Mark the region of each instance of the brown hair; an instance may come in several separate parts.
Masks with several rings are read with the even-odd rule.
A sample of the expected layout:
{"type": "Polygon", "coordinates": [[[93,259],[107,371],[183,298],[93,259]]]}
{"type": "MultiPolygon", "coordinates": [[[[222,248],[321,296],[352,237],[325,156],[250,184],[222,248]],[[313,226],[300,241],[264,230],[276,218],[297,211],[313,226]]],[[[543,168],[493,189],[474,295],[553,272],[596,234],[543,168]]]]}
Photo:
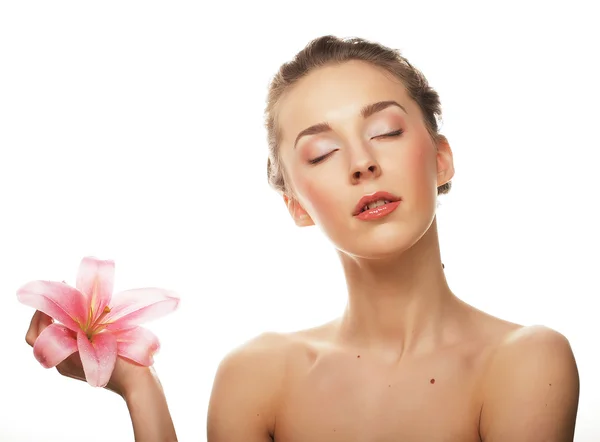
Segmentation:
{"type": "MultiPolygon", "coordinates": [[[[339,64],[353,60],[368,62],[387,71],[402,82],[410,96],[421,109],[427,129],[433,140],[437,140],[440,136],[438,129],[438,120],[441,116],[441,105],[438,93],[430,87],[424,75],[403,57],[400,52],[377,43],[358,38],[350,38],[344,39],[328,35],[313,40],[290,61],[283,64],[270,83],[265,114],[269,150],[267,168],[269,184],[279,192],[286,193],[290,192],[285,179],[285,171],[280,159],[278,146],[280,137],[276,117],[276,106],[283,94],[299,80],[317,68],[333,64],[339,64]]],[[[451,187],[451,181],[438,187],[438,195],[448,193],[451,187]]]]}

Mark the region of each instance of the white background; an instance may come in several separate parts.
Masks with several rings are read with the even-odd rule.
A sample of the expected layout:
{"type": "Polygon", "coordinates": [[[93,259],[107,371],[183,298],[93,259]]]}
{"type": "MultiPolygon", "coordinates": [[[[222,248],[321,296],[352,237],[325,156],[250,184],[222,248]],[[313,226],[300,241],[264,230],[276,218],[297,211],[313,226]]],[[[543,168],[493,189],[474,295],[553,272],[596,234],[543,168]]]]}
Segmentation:
{"type": "Polygon", "coordinates": [[[163,343],[155,365],[165,388],[180,442],[205,440],[206,408],[217,363],[231,349],[265,330],[286,331],[315,325],[337,316],[345,306],[345,284],[334,250],[317,228],[296,229],[278,195],[267,187],[263,111],[268,82],[281,63],[289,59],[311,39],[324,34],[365,37],[399,49],[423,72],[441,95],[445,118],[442,130],[453,146],[457,173],[451,193],[442,198],[438,216],[442,254],[451,287],[460,298],[496,316],[524,324],[546,324],[569,337],[580,369],[581,392],[576,441],[600,441],[600,369],[597,300],[600,239],[598,231],[599,109],[598,24],[592,1],[499,3],[302,1],[211,3],[191,2],[33,2],[5,1],[0,6],[0,274],[1,344],[0,441],[132,441],[128,411],[119,397],[40,367],[23,339],[33,310],[16,302],[16,288],[33,279],[66,280],[73,285],[80,258],[88,254],[117,261],[116,290],[154,285],[176,290],[183,300],[178,311],[149,325],[163,343]]]}

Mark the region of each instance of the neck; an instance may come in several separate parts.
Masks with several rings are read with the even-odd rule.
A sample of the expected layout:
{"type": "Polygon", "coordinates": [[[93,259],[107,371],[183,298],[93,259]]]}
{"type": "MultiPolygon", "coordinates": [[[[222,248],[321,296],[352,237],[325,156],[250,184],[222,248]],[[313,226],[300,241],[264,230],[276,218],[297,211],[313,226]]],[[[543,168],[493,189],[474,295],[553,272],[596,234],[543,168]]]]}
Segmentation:
{"type": "Polygon", "coordinates": [[[415,245],[397,256],[380,259],[365,259],[355,257],[339,252],[346,277],[349,297],[346,310],[339,323],[339,339],[349,344],[359,347],[390,352],[398,357],[406,352],[426,351],[432,349],[443,338],[442,334],[449,311],[459,302],[449,289],[441,262],[436,221],[435,218],[431,227],[415,245]]]}

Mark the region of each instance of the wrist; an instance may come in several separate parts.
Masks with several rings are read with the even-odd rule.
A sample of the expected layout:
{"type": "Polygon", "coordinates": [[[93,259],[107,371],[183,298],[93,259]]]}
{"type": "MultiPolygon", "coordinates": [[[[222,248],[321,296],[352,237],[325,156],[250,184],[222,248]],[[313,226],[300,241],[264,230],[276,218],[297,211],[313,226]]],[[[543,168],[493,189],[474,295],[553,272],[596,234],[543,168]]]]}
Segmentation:
{"type": "Polygon", "coordinates": [[[132,376],[127,378],[120,389],[120,394],[124,398],[131,417],[136,441],[153,442],[176,442],[177,438],[162,386],[153,368],[136,366],[136,370],[131,370],[132,376]]]}
{"type": "Polygon", "coordinates": [[[147,367],[136,365],[130,365],[127,371],[116,381],[111,380],[106,388],[122,397],[127,402],[131,400],[133,396],[135,396],[138,391],[154,387],[159,387],[162,391],[162,388],[153,367],[147,367]]]}

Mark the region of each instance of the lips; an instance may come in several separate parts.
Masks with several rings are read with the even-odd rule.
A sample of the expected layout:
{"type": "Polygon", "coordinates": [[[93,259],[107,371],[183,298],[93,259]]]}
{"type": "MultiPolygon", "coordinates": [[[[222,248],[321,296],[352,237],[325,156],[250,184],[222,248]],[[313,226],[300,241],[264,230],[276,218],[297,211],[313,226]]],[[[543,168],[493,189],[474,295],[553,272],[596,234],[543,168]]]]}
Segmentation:
{"type": "Polygon", "coordinates": [[[380,200],[391,202],[396,202],[401,201],[399,197],[388,192],[379,191],[372,194],[363,196],[359,201],[354,209],[353,216],[356,216],[362,213],[365,209],[370,204],[374,203],[380,200]]]}

